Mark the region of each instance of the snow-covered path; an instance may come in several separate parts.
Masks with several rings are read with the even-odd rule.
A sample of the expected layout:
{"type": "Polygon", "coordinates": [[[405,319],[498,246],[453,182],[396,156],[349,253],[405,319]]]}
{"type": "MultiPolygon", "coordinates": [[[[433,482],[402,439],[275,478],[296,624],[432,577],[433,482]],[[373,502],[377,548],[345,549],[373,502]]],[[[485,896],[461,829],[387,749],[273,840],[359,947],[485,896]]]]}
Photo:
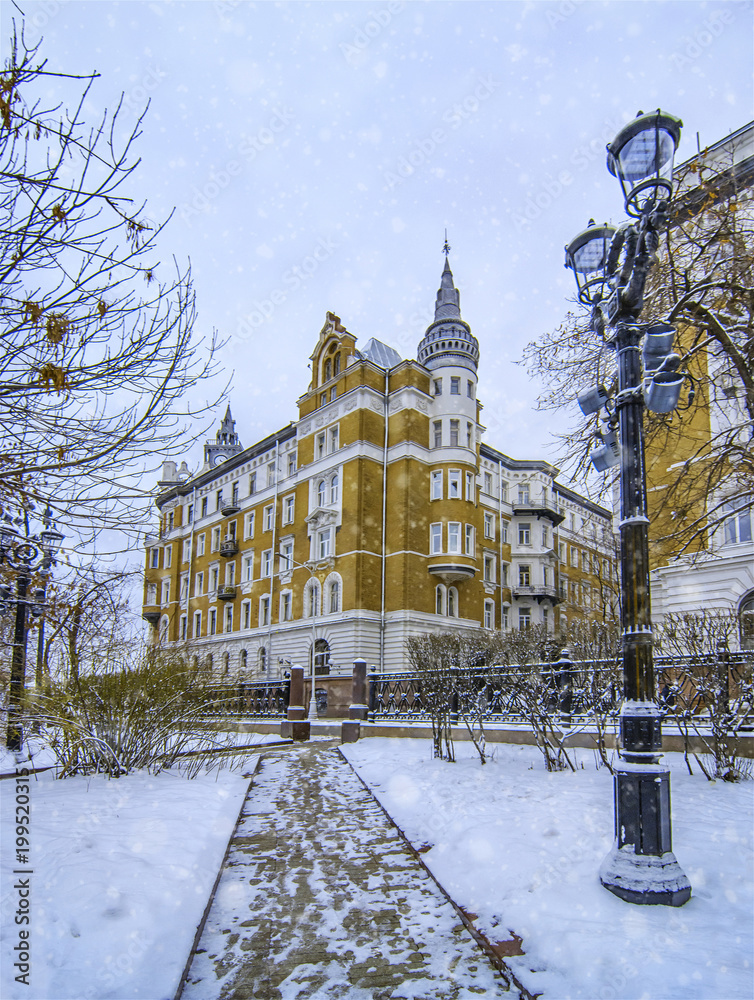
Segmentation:
{"type": "Polygon", "coordinates": [[[313,744],[290,751],[267,753],[250,794],[181,1000],[336,998],[352,1000],[454,1000],[513,996],[460,922],[454,910],[402,842],[401,838],[334,747],[313,744]]]}

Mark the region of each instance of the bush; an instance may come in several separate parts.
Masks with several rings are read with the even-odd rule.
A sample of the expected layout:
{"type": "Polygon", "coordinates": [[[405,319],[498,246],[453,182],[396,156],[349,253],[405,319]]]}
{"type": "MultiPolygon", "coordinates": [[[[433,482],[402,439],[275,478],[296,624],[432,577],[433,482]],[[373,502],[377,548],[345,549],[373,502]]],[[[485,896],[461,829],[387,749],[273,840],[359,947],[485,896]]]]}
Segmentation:
{"type": "MultiPolygon", "coordinates": [[[[61,777],[102,773],[114,778],[140,768],[155,773],[186,760],[186,754],[217,746],[213,733],[207,729],[205,716],[210,697],[210,672],[205,668],[190,666],[188,657],[149,649],[136,654],[136,665],[104,663],[90,673],[53,686],[43,695],[33,694],[26,707],[26,723],[39,728],[57,757],[61,777]]],[[[183,770],[193,774],[197,769],[188,764],[183,770]]]]}

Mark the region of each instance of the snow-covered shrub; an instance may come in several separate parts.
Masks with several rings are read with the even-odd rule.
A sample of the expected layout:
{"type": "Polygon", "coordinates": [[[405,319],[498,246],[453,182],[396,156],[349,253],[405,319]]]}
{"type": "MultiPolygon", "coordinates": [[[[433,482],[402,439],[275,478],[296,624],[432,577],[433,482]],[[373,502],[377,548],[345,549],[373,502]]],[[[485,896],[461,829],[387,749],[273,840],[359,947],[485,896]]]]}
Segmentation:
{"type": "Polygon", "coordinates": [[[27,705],[26,724],[40,727],[57,757],[61,777],[82,774],[105,773],[113,778],[143,767],[155,773],[186,760],[185,753],[214,746],[213,733],[206,728],[205,709],[211,699],[210,676],[205,668],[190,665],[189,658],[180,654],[149,649],[134,651],[134,664],[103,662],[94,671],[51,686],[49,692],[36,698],[27,705]]]}

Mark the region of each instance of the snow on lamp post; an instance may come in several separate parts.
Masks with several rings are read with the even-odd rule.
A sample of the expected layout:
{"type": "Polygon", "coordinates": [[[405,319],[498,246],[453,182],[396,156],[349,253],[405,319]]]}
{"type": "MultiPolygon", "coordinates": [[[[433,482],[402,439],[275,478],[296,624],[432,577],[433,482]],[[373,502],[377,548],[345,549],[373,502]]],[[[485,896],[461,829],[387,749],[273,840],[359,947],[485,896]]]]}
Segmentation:
{"type": "Polygon", "coordinates": [[[602,885],[627,902],[681,906],[690,898],[691,885],[672,852],[669,769],[659,763],[662,755],[661,714],[657,705],[653,662],[643,413],[645,406],[657,412],[671,412],[677,404],[685,376],[676,371],[682,359],[671,353],[674,330],[665,323],[638,323],[647,276],[655,258],[660,234],[667,225],[675,151],[680,137],[681,121],[659,110],[628,123],[608,147],[608,169],[620,180],[627,213],[637,221],[624,223],[618,230],[592,223],[566,247],[566,264],[575,274],[580,302],[592,308],[592,329],[616,352],[619,390],[612,401],[601,385],[578,397],[584,414],[608,413],[608,428],[592,457],[597,470],[620,465],[620,559],[622,610],[623,699],[620,714],[621,759],[614,777],[615,841],[599,872],[602,885]]]}

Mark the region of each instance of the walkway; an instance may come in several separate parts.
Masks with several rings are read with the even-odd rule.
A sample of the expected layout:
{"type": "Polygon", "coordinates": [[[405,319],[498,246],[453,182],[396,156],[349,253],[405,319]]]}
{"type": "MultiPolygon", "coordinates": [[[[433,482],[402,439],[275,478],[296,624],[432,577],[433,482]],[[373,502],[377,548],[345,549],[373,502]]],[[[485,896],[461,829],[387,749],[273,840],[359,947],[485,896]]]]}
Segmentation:
{"type": "Polygon", "coordinates": [[[332,743],[315,743],[267,753],[252,788],[181,1000],[302,1000],[306,998],[361,1000],[459,1000],[518,996],[511,993],[458,919],[457,914],[413,856],[332,743]]]}

